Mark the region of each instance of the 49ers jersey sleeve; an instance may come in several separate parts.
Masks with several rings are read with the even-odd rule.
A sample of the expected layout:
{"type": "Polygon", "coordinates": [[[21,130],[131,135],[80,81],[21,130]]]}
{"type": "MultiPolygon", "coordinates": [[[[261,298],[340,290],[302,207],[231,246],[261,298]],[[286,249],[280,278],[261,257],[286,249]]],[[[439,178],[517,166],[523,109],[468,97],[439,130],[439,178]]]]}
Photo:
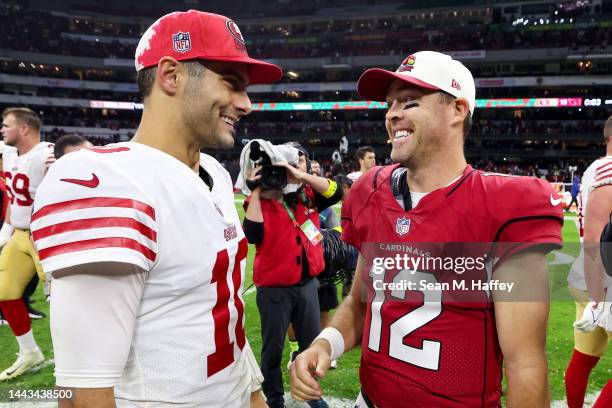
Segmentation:
{"type": "Polygon", "coordinates": [[[119,262],[131,264],[148,271],[155,264],[158,249],[156,215],[155,206],[150,196],[118,166],[112,166],[107,155],[86,150],[82,150],[66,156],[51,166],[37,193],[32,218],[31,231],[45,272],[49,273],[60,269],[82,264],[101,262],[119,262]]]}

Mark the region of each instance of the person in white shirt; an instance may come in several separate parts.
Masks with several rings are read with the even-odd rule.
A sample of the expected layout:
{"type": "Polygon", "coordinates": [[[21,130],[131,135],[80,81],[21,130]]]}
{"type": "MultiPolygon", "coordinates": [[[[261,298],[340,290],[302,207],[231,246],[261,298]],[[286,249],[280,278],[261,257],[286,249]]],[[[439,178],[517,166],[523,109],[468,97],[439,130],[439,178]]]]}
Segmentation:
{"type": "MultiPolygon", "coordinates": [[[[579,202],[580,235],[583,242],[580,253],[571,268],[568,277],[569,288],[576,301],[576,322],[574,322],[574,351],[565,375],[566,395],[569,408],[582,407],[590,373],[604,353],[612,337],[612,289],[612,277],[605,274],[599,255],[599,243],[602,232],[612,215],[612,115],[606,122],[604,129],[604,138],[606,145],[606,156],[597,159],[587,169],[583,175],[579,202]]],[[[605,401],[612,399],[612,381],[611,379],[601,392],[595,405],[607,406],[605,401]]]]}
{"type": "Polygon", "coordinates": [[[360,176],[364,174],[370,169],[376,166],[376,158],[374,149],[370,146],[362,146],[356,150],[355,156],[358,161],[360,166],[360,170],[355,172],[350,173],[346,176],[353,181],[353,182],[357,180],[360,176]]]}
{"type": "Polygon", "coordinates": [[[30,317],[22,296],[27,285],[36,273],[44,283],[45,278],[35,249],[31,241],[30,228],[32,210],[37,191],[48,168],[54,161],[52,143],[41,142],[41,121],[38,115],[30,109],[21,107],[12,107],[4,110],[2,117],[2,134],[4,141],[10,147],[3,152],[3,169],[7,188],[10,198],[8,223],[3,227],[3,235],[11,234],[0,254],[0,308],[19,345],[18,357],[12,365],[0,373],[0,381],[13,379],[44,362],[44,357],[36,342],[32,331],[30,317]]]}
{"type": "Polygon", "coordinates": [[[56,162],[41,186],[34,210],[32,232],[45,271],[54,277],[51,293],[51,332],[54,346],[57,386],[72,393],[58,403],[60,408],[137,407],[225,407],[266,406],[260,391],[262,378],[244,332],[244,306],[242,292],[248,246],[234,204],[230,175],[213,157],[200,153],[202,147],[226,149],[233,147],[236,123],[253,109],[245,88],[251,84],[271,83],[283,77],[280,67],[250,58],[236,22],[220,15],[191,10],[171,13],[160,18],[143,35],[136,50],[135,63],[144,106],[141,122],[133,141],[72,152],[56,162]]]}

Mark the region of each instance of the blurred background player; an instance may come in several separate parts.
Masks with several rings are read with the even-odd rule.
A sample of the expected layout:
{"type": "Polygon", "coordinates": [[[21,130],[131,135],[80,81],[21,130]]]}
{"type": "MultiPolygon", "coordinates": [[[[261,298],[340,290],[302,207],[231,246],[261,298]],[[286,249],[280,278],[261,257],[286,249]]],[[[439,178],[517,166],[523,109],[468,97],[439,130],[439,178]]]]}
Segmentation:
{"type": "Polygon", "coordinates": [[[41,121],[38,115],[30,109],[16,107],[5,109],[2,115],[2,134],[5,144],[12,147],[3,153],[3,165],[7,188],[11,197],[9,222],[14,228],[14,232],[0,254],[0,308],[19,344],[19,353],[16,362],[0,374],[0,380],[12,379],[44,361],[44,357],[34,338],[27,309],[21,298],[27,285],[36,273],[44,283],[44,274],[36,251],[31,240],[30,227],[33,205],[37,190],[53,160],[53,144],[41,141],[41,121]]]}
{"type": "MultiPolygon", "coordinates": [[[[610,220],[612,213],[612,116],[606,121],[603,134],[606,146],[606,156],[595,160],[587,169],[582,178],[579,221],[583,244],[579,255],[574,262],[568,276],[569,289],[576,301],[576,319],[574,333],[574,350],[565,374],[565,384],[567,401],[569,408],[578,408],[583,406],[589,378],[591,372],[606,350],[612,336],[612,327],[601,326],[598,321],[604,314],[604,303],[612,301],[612,278],[603,272],[598,255],[600,237],[604,227],[610,220]],[[593,276],[584,276],[593,271],[593,276]]],[[[610,380],[596,402],[595,407],[609,407],[612,400],[612,386],[610,380]]]]}
{"type": "Polygon", "coordinates": [[[356,151],[355,156],[358,161],[360,168],[359,170],[348,174],[347,177],[351,179],[352,181],[356,181],[360,176],[364,174],[370,169],[376,166],[376,157],[374,149],[370,146],[359,147],[356,151]]]}
{"type": "Polygon", "coordinates": [[[84,137],[77,134],[67,134],[57,139],[54,145],[54,155],[56,160],[68,153],[73,152],[79,150],[83,148],[88,148],[93,147],[93,144],[84,137]]]}

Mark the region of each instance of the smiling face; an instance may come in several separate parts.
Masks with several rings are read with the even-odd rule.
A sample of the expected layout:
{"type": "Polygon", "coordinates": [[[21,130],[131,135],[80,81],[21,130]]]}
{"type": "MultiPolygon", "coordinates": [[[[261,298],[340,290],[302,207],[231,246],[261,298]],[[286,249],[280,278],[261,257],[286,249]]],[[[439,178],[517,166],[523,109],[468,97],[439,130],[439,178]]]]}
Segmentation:
{"type": "Polygon", "coordinates": [[[387,91],[387,101],[389,108],[385,116],[385,123],[389,138],[392,143],[391,159],[396,163],[400,163],[409,168],[414,168],[428,161],[443,149],[446,141],[450,136],[450,117],[452,113],[452,107],[440,101],[438,93],[413,86],[400,80],[395,80],[389,87],[387,91]]]}
{"type": "Polygon", "coordinates": [[[186,126],[202,147],[230,149],[234,144],[235,127],[240,118],[251,112],[252,105],[246,91],[249,81],[246,65],[221,62],[206,62],[202,75],[196,76],[190,75],[185,87],[181,103],[182,118],[186,126]]]}

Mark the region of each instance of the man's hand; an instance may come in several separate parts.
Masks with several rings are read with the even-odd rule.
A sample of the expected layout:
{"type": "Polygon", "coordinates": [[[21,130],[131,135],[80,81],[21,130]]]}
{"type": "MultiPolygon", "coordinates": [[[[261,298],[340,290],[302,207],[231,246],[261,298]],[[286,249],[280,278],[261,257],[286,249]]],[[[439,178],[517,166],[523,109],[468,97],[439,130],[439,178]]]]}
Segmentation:
{"type": "Polygon", "coordinates": [[[309,174],[307,173],[302,171],[291,165],[286,163],[283,163],[278,165],[282,165],[287,169],[288,183],[300,183],[304,181],[304,177],[309,174]]]}
{"type": "Polygon", "coordinates": [[[245,178],[247,186],[252,192],[257,193],[261,190],[260,184],[261,182],[261,172],[262,166],[258,166],[251,169],[245,178]]]}
{"type": "Polygon", "coordinates": [[[592,332],[598,326],[598,322],[602,315],[603,314],[605,302],[595,302],[591,301],[585,306],[582,317],[580,320],[574,322],[573,325],[578,331],[585,332],[592,332]]]}
{"type": "Polygon", "coordinates": [[[329,369],[331,364],[330,355],[331,350],[329,343],[325,340],[316,340],[308,349],[298,355],[296,359],[291,365],[289,370],[291,386],[291,394],[293,398],[299,401],[303,401],[316,400],[322,397],[323,392],[317,380],[323,378],[329,369]]]}

